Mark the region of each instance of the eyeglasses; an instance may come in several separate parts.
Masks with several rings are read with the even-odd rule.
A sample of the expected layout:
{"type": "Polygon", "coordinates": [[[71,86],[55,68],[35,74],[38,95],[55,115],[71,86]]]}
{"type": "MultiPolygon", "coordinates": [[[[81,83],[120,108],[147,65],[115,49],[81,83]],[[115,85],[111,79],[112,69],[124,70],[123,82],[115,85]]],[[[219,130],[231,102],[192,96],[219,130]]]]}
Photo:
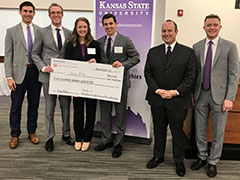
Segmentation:
{"type": "Polygon", "coordinates": [[[55,14],[59,15],[63,13],[59,11],[56,11],[58,12],[53,11],[49,13],[52,15],[56,15],[55,14]]]}

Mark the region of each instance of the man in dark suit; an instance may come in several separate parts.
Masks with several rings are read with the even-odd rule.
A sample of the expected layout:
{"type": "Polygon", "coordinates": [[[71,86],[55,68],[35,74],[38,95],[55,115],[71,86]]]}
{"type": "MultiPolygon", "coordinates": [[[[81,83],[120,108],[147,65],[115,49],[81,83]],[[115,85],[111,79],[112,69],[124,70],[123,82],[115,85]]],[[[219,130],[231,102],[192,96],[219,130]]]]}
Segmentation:
{"type": "Polygon", "coordinates": [[[187,109],[191,107],[191,95],[196,74],[196,59],[192,49],[176,42],[176,38],[178,31],[176,23],[171,20],[166,20],[162,26],[162,37],[164,44],[151,48],[148,53],[144,72],[146,81],[148,88],[146,98],[151,106],[151,110],[153,119],[154,133],[154,139],[155,137],[154,145],[153,158],[147,163],[147,168],[155,168],[160,163],[164,162],[164,156],[166,143],[167,129],[168,123],[170,126],[172,136],[173,158],[175,162],[177,175],[181,176],[185,176],[184,155],[184,148],[186,137],[183,131],[183,123],[187,114],[187,109]]]}
{"type": "Polygon", "coordinates": [[[191,170],[197,170],[208,163],[207,170],[207,175],[211,178],[215,177],[217,173],[216,165],[219,161],[221,156],[224,138],[224,135],[228,111],[231,111],[233,107],[233,102],[237,93],[238,83],[239,58],[237,48],[235,43],[224,39],[219,36],[219,33],[221,29],[221,20],[218,15],[210,14],[205,18],[203,27],[207,37],[192,45],[197,59],[198,68],[197,71],[197,79],[195,85],[194,97],[195,103],[195,117],[196,141],[199,152],[197,160],[191,165],[191,170]],[[210,110],[211,114],[213,134],[210,154],[208,155],[207,137],[206,132],[210,110]]]}
{"type": "MultiPolygon", "coordinates": [[[[65,47],[71,36],[71,31],[67,29],[62,26],[63,8],[59,5],[55,3],[50,5],[48,10],[51,21],[51,25],[41,29],[36,37],[36,42],[34,43],[32,56],[34,61],[40,72],[39,77],[40,82],[42,82],[45,99],[45,120],[46,134],[47,138],[45,146],[46,151],[50,152],[53,151],[54,146],[53,143],[53,139],[55,135],[54,120],[54,115],[56,103],[57,95],[52,95],[48,93],[49,89],[49,81],[50,73],[54,71],[51,66],[51,58],[59,58],[63,59],[64,57],[65,47]]],[[[74,142],[70,135],[70,108],[71,96],[59,96],[60,105],[62,116],[63,127],[62,128],[62,140],[66,141],[67,145],[74,145],[74,142]]]]}
{"type": "Polygon", "coordinates": [[[9,89],[11,90],[11,100],[10,121],[11,135],[12,137],[9,146],[13,149],[17,147],[19,143],[19,137],[21,133],[21,115],[22,105],[26,92],[27,92],[28,107],[27,112],[27,125],[28,137],[33,144],[38,144],[39,140],[36,134],[38,114],[39,100],[41,88],[41,84],[38,80],[39,73],[31,58],[32,44],[35,38],[34,38],[39,27],[31,22],[35,14],[35,7],[30,1],[26,1],[21,3],[19,9],[19,13],[22,17],[22,21],[18,24],[8,29],[6,34],[5,41],[5,61],[4,59],[5,72],[9,89]]]}
{"type": "Polygon", "coordinates": [[[102,151],[109,147],[114,146],[112,154],[112,158],[117,158],[121,156],[122,152],[122,143],[124,138],[126,126],[126,110],[128,90],[130,86],[130,82],[128,70],[135,65],[140,62],[139,55],[135,47],[130,38],[123,35],[116,31],[117,24],[116,17],[111,14],[105,14],[102,19],[102,23],[106,33],[106,35],[100,38],[98,41],[100,43],[101,57],[101,62],[105,64],[110,64],[115,68],[119,67],[124,66],[124,73],[122,90],[122,94],[120,103],[115,103],[107,101],[100,101],[101,118],[102,130],[102,143],[96,146],[95,149],[97,151],[102,151]],[[116,129],[117,133],[115,137],[112,137],[112,105],[116,106],[115,107],[116,113],[116,129]]]}

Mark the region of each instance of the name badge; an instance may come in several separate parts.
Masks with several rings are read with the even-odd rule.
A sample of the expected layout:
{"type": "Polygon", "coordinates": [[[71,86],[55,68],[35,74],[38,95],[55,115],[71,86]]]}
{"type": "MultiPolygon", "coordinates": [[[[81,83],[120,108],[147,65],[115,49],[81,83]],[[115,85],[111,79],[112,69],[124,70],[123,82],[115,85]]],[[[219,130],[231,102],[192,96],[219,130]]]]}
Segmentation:
{"type": "Polygon", "coordinates": [[[95,55],[96,53],[96,48],[87,48],[87,52],[88,54],[92,54],[95,55]]]}
{"type": "Polygon", "coordinates": [[[114,53],[123,53],[123,47],[115,46],[114,49],[114,53]]]}

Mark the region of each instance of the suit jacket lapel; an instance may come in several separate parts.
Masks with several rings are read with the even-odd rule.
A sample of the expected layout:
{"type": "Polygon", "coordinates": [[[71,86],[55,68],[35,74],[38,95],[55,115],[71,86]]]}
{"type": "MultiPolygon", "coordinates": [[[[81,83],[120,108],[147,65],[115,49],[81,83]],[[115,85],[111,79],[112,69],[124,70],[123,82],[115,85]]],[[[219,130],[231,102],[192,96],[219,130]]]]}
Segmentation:
{"type": "Polygon", "coordinates": [[[166,65],[167,60],[165,52],[165,44],[161,44],[163,45],[160,45],[159,49],[160,48],[159,54],[160,56],[160,60],[161,66],[162,66],[166,68],[167,64],[166,65]]]}
{"type": "Polygon", "coordinates": [[[17,27],[17,33],[19,35],[15,38],[20,38],[23,44],[23,47],[28,51],[25,39],[23,32],[22,26],[20,22],[17,27]]]}
{"type": "MultiPolygon", "coordinates": [[[[65,39],[63,46],[64,48],[65,46],[67,44],[67,40],[70,39],[69,36],[69,34],[68,34],[66,29],[63,27],[62,28],[64,33],[65,39]]],[[[64,49],[63,47],[61,50],[62,51],[64,49]]]]}
{"type": "Polygon", "coordinates": [[[215,55],[213,59],[213,68],[216,63],[220,54],[222,47],[222,39],[219,37],[218,43],[215,55]]]}
{"type": "Polygon", "coordinates": [[[113,55],[114,53],[114,47],[116,46],[120,46],[121,36],[118,32],[112,48],[110,54],[109,58],[110,60],[113,55]]]}
{"type": "MultiPolygon", "coordinates": [[[[33,27],[34,35],[35,37],[36,35],[38,32],[37,33],[37,28],[33,23],[33,27]]],[[[33,43],[34,41],[36,39],[33,39],[33,43]]]]}
{"type": "Polygon", "coordinates": [[[203,44],[200,44],[200,59],[202,72],[203,72],[204,66],[204,61],[205,57],[203,56],[205,56],[205,52],[203,51],[205,51],[205,47],[206,39],[201,42],[203,44]]]}
{"type": "Polygon", "coordinates": [[[37,31],[37,27],[33,24],[31,25],[33,25],[34,35],[36,35],[37,31]]]}
{"type": "Polygon", "coordinates": [[[104,49],[105,45],[105,43],[107,36],[105,35],[104,37],[99,40],[99,42],[101,45],[101,56],[104,56],[106,60],[107,59],[108,59],[106,55],[106,53],[104,49]]]}
{"type": "MultiPolygon", "coordinates": [[[[39,32],[39,29],[34,23],[33,25],[34,35],[35,37],[33,38],[36,38],[36,34],[41,32],[39,32]]],[[[36,39],[33,39],[33,44],[35,40],[36,39]]]]}
{"type": "Polygon", "coordinates": [[[53,31],[51,25],[49,25],[47,29],[48,32],[44,35],[49,36],[48,38],[53,45],[56,50],[58,51],[58,47],[54,39],[53,35],[53,31]]]}

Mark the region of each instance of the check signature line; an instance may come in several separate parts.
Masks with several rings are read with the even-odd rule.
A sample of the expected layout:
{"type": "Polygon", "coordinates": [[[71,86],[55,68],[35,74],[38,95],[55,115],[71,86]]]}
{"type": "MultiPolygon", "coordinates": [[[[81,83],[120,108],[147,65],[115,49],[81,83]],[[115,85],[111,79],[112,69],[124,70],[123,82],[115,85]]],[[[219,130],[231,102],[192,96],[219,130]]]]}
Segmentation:
{"type": "Polygon", "coordinates": [[[105,85],[99,84],[95,84],[93,85],[99,86],[112,88],[116,88],[116,86],[105,85]]]}

